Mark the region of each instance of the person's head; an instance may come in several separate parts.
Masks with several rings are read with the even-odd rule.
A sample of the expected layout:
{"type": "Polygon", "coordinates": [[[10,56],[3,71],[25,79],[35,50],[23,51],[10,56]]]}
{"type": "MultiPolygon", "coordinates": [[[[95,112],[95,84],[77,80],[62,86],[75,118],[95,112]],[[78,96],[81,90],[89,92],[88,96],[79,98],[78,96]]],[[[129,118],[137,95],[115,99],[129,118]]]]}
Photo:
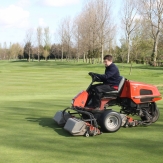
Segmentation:
{"type": "Polygon", "coordinates": [[[110,66],[112,63],[112,56],[110,55],[106,55],[104,58],[104,62],[103,60],[105,67],[106,67],[110,66]]]}

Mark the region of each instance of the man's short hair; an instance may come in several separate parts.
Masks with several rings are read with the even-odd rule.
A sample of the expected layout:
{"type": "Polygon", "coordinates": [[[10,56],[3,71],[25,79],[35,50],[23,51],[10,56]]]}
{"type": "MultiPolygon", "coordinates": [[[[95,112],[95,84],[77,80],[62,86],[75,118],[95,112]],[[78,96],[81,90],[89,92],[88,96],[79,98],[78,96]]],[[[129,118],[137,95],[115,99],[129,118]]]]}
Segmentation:
{"type": "Polygon", "coordinates": [[[114,58],[110,55],[106,55],[104,58],[104,60],[112,61],[112,58],[114,58]]]}

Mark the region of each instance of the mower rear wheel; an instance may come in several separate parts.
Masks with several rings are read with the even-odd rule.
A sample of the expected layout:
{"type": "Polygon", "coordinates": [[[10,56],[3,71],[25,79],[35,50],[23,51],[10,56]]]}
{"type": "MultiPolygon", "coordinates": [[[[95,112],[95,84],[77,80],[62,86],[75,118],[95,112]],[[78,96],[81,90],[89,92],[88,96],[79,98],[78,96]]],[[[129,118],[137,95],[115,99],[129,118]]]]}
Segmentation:
{"type": "Polygon", "coordinates": [[[158,108],[157,107],[156,103],[153,103],[154,107],[154,110],[152,122],[154,123],[159,119],[160,113],[158,108]]]}
{"type": "Polygon", "coordinates": [[[106,111],[102,114],[101,119],[101,123],[100,123],[103,130],[105,130],[107,132],[115,132],[119,130],[121,126],[122,122],[122,120],[120,114],[116,112],[112,111],[106,111]]]}
{"type": "MultiPolygon", "coordinates": [[[[152,123],[154,123],[159,119],[160,113],[158,108],[157,107],[156,103],[154,101],[152,104],[151,102],[149,109],[148,107],[147,111],[152,117],[152,123]]],[[[143,117],[140,118],[143,120],[143,121],[147,119],[143,116],[143,117]]]]}

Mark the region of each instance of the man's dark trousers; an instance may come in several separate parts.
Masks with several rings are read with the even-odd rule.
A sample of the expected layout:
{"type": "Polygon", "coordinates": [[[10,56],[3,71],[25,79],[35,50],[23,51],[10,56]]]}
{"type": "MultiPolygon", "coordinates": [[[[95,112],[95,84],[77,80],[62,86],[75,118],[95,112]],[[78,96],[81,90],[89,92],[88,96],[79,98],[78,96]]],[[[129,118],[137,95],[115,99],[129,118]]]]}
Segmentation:
{"type": "Polygon", "coordinates": [[[91,90],[95,92],[94,98],[93,99],[93,103],[94,107],[100,107],[101,103],[101,100],[103,93],[112,91],[116,90],[114,88],[107,84],[95,84],[97,85],[92,85],[91,88],[91,90]]]}

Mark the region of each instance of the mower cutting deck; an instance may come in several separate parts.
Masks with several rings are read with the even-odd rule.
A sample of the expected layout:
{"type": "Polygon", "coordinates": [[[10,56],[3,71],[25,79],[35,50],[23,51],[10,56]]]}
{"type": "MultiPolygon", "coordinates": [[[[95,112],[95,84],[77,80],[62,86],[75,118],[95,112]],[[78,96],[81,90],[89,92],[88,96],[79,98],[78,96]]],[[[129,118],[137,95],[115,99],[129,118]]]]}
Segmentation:
{"type": "Polygon", "coordinates": [[[103,132],[100,131],[115,132],[119,130],[121,126],[130,127],[140,125],[149,125],[157,121],[159,117],[159,110],[156,105],[155,101],[161,100],[161,95],[156,87],[152,85],[148,85],[143,83],[135,82],[127,80],[123,77],[119,85],[118,90],[113,91],[109,92],[105,92],[101,100],[101,104],[100,109],[96,110],[95,108],[92,108],[93,102],[92,98],[94,93],[93,90],[90,90],[91,85],[95,82],[101,82],[99,78],[94,74],[91,73],[92,81],[87,90],[79,93],[72,101],[72,106],[62,111],[57,112],[53,118],[56,123],[61,126],[67,131],[73,135],[85,135],[86,137],[91,136],[99,135],[103,132]],[[121,108],[120,113],[116,112],[108,108],[115,105],[119,105],[121,108]],[[135,120],[127,115],[135,115],[139,116],[142,120],[135,120]]]}

